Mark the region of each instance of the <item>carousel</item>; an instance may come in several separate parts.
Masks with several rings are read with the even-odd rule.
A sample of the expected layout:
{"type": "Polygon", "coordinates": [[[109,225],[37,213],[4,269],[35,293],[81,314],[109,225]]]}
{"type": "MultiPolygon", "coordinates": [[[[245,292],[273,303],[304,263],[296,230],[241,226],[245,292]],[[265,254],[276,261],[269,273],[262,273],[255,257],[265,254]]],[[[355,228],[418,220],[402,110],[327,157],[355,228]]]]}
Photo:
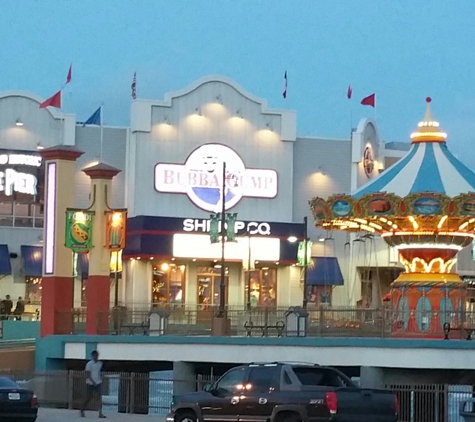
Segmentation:
{"type": "Polygon", "coordinates": [[[440,337],[444,331],[444,324],[449,323],[453,327],[462,325],[465,317],[466,285],[454,271],[457,254],[464,247],[470,245],[475,237],[475,174],[450,153],[446,144],[446,135],[432,116],[430,98],[426,98],[426,114],[412,135],[412,146],[406,156],[351,195],[335,195],[325,200],[316,196],[310,203],[316,226],[328,230],[338,229],[350,232],[379,234],[389,246],[397,249],[399,258],[405,269],[391,285],[391,302],[396,316],[391,330],[394,336],[407,336],[422,335],[430,337],[440,337]]]}

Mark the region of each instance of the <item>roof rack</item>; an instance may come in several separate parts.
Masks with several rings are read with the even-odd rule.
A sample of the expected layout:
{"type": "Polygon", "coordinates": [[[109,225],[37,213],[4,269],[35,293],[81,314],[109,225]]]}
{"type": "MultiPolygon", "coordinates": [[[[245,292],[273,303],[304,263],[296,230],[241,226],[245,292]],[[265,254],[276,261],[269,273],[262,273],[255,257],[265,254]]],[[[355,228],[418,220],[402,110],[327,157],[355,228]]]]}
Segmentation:
{"type": "Polygon", "coordinates": [[[314,363],[310,362],[292,361],[279,361],[278,363],[282,364],[291,365],[303,365],[314,366],[318,367],[321,365],[314,363]]]}
{"type": "Polygon", "coordinates": [[[283,364],[288,365],[298,365],[317,366],[317,367],[321,365],[318,364],[309,362],[293,361],[274,361],[272,362],[252,362],[247,365],[251,365],[253,366],[262,365],[268,365],[266,366],[283,364]]]}

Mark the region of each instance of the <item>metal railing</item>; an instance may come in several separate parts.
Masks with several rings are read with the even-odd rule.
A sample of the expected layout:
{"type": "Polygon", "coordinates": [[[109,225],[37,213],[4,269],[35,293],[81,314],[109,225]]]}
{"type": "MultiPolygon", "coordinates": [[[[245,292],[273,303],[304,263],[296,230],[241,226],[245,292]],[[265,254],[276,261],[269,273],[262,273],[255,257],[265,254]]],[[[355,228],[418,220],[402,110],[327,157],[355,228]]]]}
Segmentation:
{"type": "MultiPolygon", "coordinates": [[[[463,418],[459,415],[460,404],[468,399],[474,398],[473,385],[426,384],[421,385],[387,385],[386,387],[395,392],[398,398],[400,410],[398,420],[401,422],[464,422],[463,418]]],[[[467,409],[471,411],[474,409],[467,409]]]]}
{"type": "MultiPolygon", "coordinates": [[[[289,320],[289,307],[267,307],[246,309],[242,307],[227,307],[226,316],[229,322],[228,336],[277,336],[281,334],[289,336],[328,337],[386,337],[443,338],[447,335],[450,339],[464,339],[475,326],[475,313],[465,312],[419,311],[403,312],[385,308],[331,308],[325,307],[308,309],[304,324],[299,331],[295,333],[295,323],[289,324],[290,319],[297,317],[291,315],[289,320]],[[284,324],[282,334],[276,329],[278,324],[284,324]],[[450,324],[451,330],[448,334],[446,324],[450,324]],[[248,329],[252,323],[253,329],[248,329]]],[[[129,310],[124,308],[99,311],[96,318],[96,329],[99,334],[132,335],[150,335],[152,330],[157,335],[210,335],[217,309],[212,307],[201,308],[200,306],[174,306],[137,310],[129,310]],[[162,321],[160,327],[154,329],[151,325],[151,316],[155,312],[162,321]]],[[[85,329],[85,312],[74,310],[63,314],[62,321],[72,321],[71,333],[83,333],[85,329]]]]}
{"type": "MultiPolygon", "coordinates": [[[[227,336],[279,336],[336,337],[369,337],[382,338],[386,337],[425,338],[471,339],[472,331],[475,338],[475,312],[427,311],[401,311],[388,308],[323,307],[315,308],[308,308],[304,323],[299,319],[300,327],[298,332],[295,331],[295,314],[289,313],[289,307],[259,307],[248,309],[244,306],[228,306],[225,311],[229,326],[227,336]],[[450,332],[446,329],[450,323],[450,332]]],[[[213,321],[217,313],[217,307],[194,305],[171,305],[161,307],[153,306],[130,309],[122,307],[98,311],[93,323],[98,334],[127,335],[180,335],[185,336],[212,335],[213,321]],[[151,320],[151,315],[155,315],[154,321],[160,320],[158,329],[151,320]]],[[[68,334],[86,334],[86,308],[57,310],[57,333],[68,334]]],[[[8,319],[15,318],[10,315],[8,319]]]]}
{"type": "MultiPolygon", "coordinates": [[[[215,381],[217,377],[206,375],[199,375],[191,380],[174,380],[172,370],[162,372],[143,373],[125,372],[104,372],[102,389],[103,403],[104,410],[108,412],[163,415],[168,412],[173,394],[178,391],[182,393],[197,391],[202,391],[207,384],[215,381]]],[[[9,373],[3,374],[13,379],[19,384],[34,391],[38,397],[40,406],[79,410],[86,396],[86,377],[84,371],[53,371],[51,372],[29,374],[21,373],[9,373]]],[[[91,403],[91,410],[97,403],[91,403]]]]}

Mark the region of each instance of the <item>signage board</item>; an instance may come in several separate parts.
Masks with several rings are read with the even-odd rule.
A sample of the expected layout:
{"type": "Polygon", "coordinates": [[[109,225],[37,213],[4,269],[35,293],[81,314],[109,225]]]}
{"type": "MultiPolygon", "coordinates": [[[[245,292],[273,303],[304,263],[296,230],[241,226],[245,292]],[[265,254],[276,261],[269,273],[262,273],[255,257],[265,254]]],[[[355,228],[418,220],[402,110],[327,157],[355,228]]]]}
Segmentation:
{"type": "Polygon", "coordinates": [[[231,209],[244,197],[273,198],[277,195],[278,188],[276,171],[268,169],[252,169],[246,168],[242,159],[233,149],[221,144],[205,144],[194,150],[186,160],[184,164],[176,164],[160,163],[155,166],[154,186],[157,191],[163,193],[169,193],[186,194],[194,204],[205,211],[222,212],[223,182],[223,165],[226,164],[225,187],[224,197],[226,210],[231,209]]]}
{"type": "Polygon", "coordinates": [[[121,250],[125,247],[126,231],[126,227],[127,213],[124,211],[115,210],[113,211],[106,212],[106,248],[112,251],[117,251],[121,250]]]}
{"type": "Polygon", "coordinates": [[[75,252],[82,253],[89,251],[92,247],[92,228],[93,214],[92,212],[73,210],[67,210],[66,215],[65,246],[75,252]]]}
{"type": "Polygon", "coordinates": [[[301,266],[307,266],[307,267],[312,265],[312,247],[313,243],[310,241],[301,241],[303,242],[299,242],[298,247],[297,257],[298,265],[301,266]],[[306,253],[305,251],[306,248],[306,253]]]}
{"type": "Polygon", "coordinates": [[[44,190],[44,166],[42,158],[37,152],[31,151],[19,151],[0,149],[0,198],[9,201],[14,200],[19,203],[26,203],[39,202],[43,200],[44,190]]]}
{"type": "MultiPolygon", "coordinates": [[[[270,236],[272,233],[271,228],[271,224],[266,222],[253,222],[235,221],[234,226],[234,231],[237,236],[248,235],[253,235],[270,236]]],[[[183,231],[186,232],[205,233],[210,232],[211,226],[211,219],[183,219],[183,231]]],[[[221,231],[221,220],[217,220],[217,228],[219,234],[221,231]]]]}
{"type": "Polygon", "coordinates": [[[363,166],[365,174],[369,179],[372,175],[374,170],[374,162],[373,151],[371,146],[367,146],[364,151],[363,158],[363,166]]]}

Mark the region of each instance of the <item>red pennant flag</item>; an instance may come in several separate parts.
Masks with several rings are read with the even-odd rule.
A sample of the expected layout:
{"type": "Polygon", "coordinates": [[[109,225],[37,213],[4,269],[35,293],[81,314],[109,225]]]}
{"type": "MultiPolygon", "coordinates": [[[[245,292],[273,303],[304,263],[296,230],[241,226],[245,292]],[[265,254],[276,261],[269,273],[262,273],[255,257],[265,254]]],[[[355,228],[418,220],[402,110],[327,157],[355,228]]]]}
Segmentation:
{"type": "Polygon", "coordinates": [[[348,87],[347,94],[347,98],[350,99],[351,99],[352,95],[352,88],[350,84],[348,87]]]}
{"type": "Polygon", "coordinates": [[[361,102],[362,105],[365,105],[370,106],[374,108],[375,106],[375,93],[372,94],[364,98],[363,99],[361,102]]]}
{"type": "Polygon", "coordinates": [[[287,95],[287,73],[285,70],[284,77],[284,89],[282,94],[284,99],[286,99],[287,95]]]}
{"type": "Polygon", "coordinates": [[[57,108],[61,108],[61,90],[59,91],[51,97],[46,100],[42,103],[40,104],[39,108],[45,108],[49,106],[57,108]]]}
{"type": "Polygon", "coordinates": [[[72,78],[72,63],[69,68],[66,81],[65,85],[66,85],[71,82],[72,78]]]}

